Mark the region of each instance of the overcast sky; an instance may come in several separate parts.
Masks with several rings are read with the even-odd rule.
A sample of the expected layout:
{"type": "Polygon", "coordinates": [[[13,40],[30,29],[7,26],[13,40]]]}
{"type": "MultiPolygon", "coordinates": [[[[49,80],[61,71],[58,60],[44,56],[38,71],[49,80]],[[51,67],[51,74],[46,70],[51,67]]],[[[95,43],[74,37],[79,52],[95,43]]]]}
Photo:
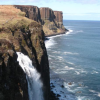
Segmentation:
{"type": "Polygon", "coordinates": [[[70,20],[100,20],[100,0],[0,0],[0,4],[2,5],[3,4],[9,5],[7,4],[12,5],[13,3],[13,5],[17,4],[24,5],[34,5],[40,7],[48,7],[54,10],[63,11],[63,19],[70,20]]]}

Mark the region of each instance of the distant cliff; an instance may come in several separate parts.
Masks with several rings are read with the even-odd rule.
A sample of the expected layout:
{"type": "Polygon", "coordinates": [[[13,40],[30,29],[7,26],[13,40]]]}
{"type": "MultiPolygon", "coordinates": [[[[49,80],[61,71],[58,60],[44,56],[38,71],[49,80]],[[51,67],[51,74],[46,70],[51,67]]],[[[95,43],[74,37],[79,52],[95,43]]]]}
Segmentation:
{"type": "Polygon", "coordinates": [[[33,6],[21,5],[15,5],[16,8],[21,10],[22,11],[26,13],[25,16],[26,17],[30,19],[34,20],[38,22],[41,22],[40,10],[39,9],[37,6],[33,6]]]}
{"type": "Polygon", "coordinates": [[[41,23],[42,27],[43,25],[43,30],[46,36],[51,35],[63,33],[66,31],[65,27],[63,25],[63,15],[62,11],[54,11],[51,9],[46,7],[45,9],[45,7],[39,8],[35,6],[26,6],[20,5],[16,5],[14,6],[27,14],[25,16],[40,23],[41,23]]]}

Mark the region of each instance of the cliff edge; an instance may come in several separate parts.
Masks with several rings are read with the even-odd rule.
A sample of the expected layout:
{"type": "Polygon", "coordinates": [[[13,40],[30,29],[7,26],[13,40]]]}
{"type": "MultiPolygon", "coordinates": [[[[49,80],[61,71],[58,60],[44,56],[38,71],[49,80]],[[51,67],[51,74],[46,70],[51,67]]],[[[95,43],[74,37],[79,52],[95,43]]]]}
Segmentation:
{"type": "MultiPolygon", "coordinates": [[[[0,100],[29,100],[28,91],[28,87],[25,73],[24,72],[21,68],[19,64],[19,62],[17,62],[17,56],[16,52],[21,52],[26,55],[29,56],[32,61],[33,64],[38,71],[41,75],[41,79],[43,82],[43,90],[44,98],[45,100],[49,100],[50,85],[49,70],[48,59],[46,49],[44,43],[44,32],[43,32],[41,24],[38,23],[37,20],[40,21],[38,17],[36,20],[37,21],[31,19],[32,18],[28,19],[26,16],[26,13],[21,11],[20,9],[15,8],[15,6],[7,6],[1,5],[0,8],[0,100]]],[[[35,17],[34,18],[35,20],[35,17]]]]}

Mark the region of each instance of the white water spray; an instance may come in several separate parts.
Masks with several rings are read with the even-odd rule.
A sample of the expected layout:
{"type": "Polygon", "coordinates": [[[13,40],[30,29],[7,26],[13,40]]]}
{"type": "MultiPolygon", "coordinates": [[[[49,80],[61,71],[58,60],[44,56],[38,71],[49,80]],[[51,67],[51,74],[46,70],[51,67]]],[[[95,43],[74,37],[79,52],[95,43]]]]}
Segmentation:
{"type": "Polygon", "coordinates": [[[20,66],[21,66],[23,70],[26,74],[26,78],[28,83],[28,88],[29,100],[45,100],[43,98],[42,85],[43,85],[41,81],[40,80],[40,75],[37,71],[32,64],[32,62],[29,58],[29,57],[19,52],[17,52],[18,57],[17,60],[18,61],[20,66]]]}

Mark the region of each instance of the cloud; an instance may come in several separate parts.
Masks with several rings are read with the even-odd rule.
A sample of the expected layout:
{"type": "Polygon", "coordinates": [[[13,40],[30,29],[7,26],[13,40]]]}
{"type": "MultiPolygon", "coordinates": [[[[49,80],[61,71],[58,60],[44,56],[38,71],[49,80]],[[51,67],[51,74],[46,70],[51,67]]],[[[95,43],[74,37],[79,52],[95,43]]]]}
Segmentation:
{"type": "Polygon", "coordinates": [[[100,13],[91,12],[89,13],[63,13],[64,15],[69,16],[92,16],[93,15],[100,16],[100,13]]]}
{"type": "Polygon", "coordinates": [[[50,2],[48,3],[52,2],[51,3],[53,2],[62,3],[72,2],[75,3],[88,4],[100,4],[100,0],[47,0],[49,1],[45,0],[3,0],[5,1],[1,0],[0,1],[2,2],[0,4],[4,2],[16,3],[14,4],[18,3],[16,4],[25,3],[29,3],[27,4],[31,3],[29,4],[34,3],[41,3],[39,2],[44,3],[45,2],[46,3],[50,2]]]}
{"type": "MultiPolygon", "coordinates": [[[[100,4],[100,0],[48,0],[50,1],[44,0],[19,0],[19,2],[23,2],[28,3],[26,2],[33,3],[41,3],[39,2],[43,3],[41,2],[49,3],[47,2],[51,3],[49,2],[53,3],[51,2],[64,3],[70,2],[74,3],[87,4],[100,4]]],[[[16,1],[18,0],[14,0],[16,1]]]]}
{"type": "Polygon", "coordinates": [[[56,1],[60,2],[58,1],[69,2],[79,3],[86,4],[93,4],[100,3],[100,0],[54,0],[56,1]]]}

